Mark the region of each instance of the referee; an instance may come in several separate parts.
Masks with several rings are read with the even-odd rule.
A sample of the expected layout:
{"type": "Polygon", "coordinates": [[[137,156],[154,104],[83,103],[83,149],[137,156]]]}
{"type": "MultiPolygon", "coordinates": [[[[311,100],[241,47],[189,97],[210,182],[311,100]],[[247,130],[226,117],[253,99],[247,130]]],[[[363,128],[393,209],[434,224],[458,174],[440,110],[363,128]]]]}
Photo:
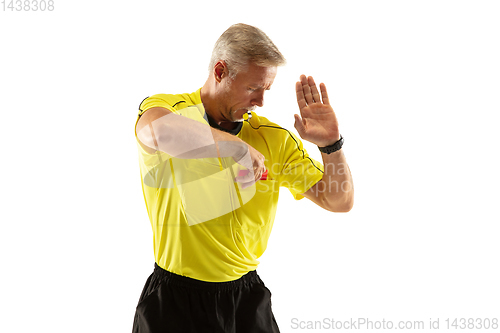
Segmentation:
{"type": "Polygon", "coordinates": [[[286,187],[297,201],[305,197],[328,211],[349,212],[353,204],[353,187],[351,175],[342,148],[343,143],[335,113],[330,105],[325,84],[317,86],[312,77],[301,76],[295,87],[300,115],[295,113],[295,127],[301,138],[317,145],[322,154],[322,163],[310,158],[300,139],[288,130],[257,114],[255,109],[264,105],[264,94],[272,86],[278,67],[285,64],[285,58],[265,33],[255,27],[238,23],[225,31],[215,44],[209,66],[209,76],[204,85],[193,93],[152,95],[142,101],[135,127],[143,193],[152,229],[155,260],[154,271],[147,280],[137,305],[133,326],[133,333],[196,332],[231,332],[235,333],[280,332],[271,307],[271,293],[257,274],[258,259],[265,251],[274,221],[280,187],[286,187]]]}

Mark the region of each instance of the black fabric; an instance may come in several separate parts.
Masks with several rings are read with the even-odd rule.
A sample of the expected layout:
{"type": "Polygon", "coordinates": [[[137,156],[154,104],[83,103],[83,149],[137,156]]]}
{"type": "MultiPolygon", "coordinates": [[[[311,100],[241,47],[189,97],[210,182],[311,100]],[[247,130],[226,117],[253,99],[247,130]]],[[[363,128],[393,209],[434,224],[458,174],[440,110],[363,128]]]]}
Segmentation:
{"type": "Polygon", "coordinates": [[[207,282],[184,277],[167,271],[161,268],[155,263],[154,271],[148,279],[142,292],[136,310],[133,327],[133,333],[196,333],[275,333],[279,330],[271,308],[271,294],[255,271],[249,272],[238,280],[227,282],[207,282]]]}

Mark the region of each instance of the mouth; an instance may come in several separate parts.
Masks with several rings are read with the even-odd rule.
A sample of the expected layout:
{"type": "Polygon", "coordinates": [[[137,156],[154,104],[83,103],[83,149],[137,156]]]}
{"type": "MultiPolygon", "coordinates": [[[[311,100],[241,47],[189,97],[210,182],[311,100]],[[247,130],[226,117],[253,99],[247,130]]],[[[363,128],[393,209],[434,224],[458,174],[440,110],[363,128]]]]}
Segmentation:
{"type": "Polygon", "coordinates": [[[235,110],[233,114],[236,121],[240,121],[244,119],[244,115],[248,113],[249,111],[253,111],[255,109],[253,108],[241,108],[239,109],[235,110]]]}

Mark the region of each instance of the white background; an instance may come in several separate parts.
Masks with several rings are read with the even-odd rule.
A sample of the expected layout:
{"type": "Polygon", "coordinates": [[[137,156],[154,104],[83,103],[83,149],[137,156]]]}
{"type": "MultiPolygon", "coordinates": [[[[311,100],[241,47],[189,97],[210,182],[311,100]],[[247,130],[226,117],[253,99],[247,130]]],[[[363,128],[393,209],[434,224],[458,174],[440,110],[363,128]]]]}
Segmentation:
{"type": "MultiPolygon", "coordinates": [[[[329,213],[304,200],[297,202],[283,189],[273,232],[258,272],[273,293],[273,309],[282,332],[292,331],[293,317],[300,321],[359,318],[415,321],[441,318],[442,331],[447,318],[500,318],[499,214],[495,206],[499,198],[497,114],[500,110],[499,56],[500,4],[496,1],[307,1],[298,3],[271,1],[56,1],[53,12],[0,11],[0,34],[1,188],[0,273],[1,332],[129,332],[141,290],[153,267],[152,234],[143,200],[133,128],[139,103],[151,94],[192,92],[204,84],[211,48],[220,34],[232,24],[242,22],[259,27],[269,35],[289,62],[281,69],[260,113],[294,132],[292,115],[298,112],[293,84],[303,72],[326,84],[345,139],[344,150],[355,180],[355,208],[347,214],[329,213]]],[[[305,146],[314,158],[321,159],[316,147],[306,142],[305,146]]]]}

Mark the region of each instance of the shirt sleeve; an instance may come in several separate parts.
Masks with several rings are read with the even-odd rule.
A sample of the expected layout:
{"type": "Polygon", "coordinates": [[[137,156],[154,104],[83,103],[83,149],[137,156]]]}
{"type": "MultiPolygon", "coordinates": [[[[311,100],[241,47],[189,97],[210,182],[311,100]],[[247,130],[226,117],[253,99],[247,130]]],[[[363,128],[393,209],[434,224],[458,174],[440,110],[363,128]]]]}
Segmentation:
{"type": "Polygon", "coordinates": [[[147,98],[142,102],[139,108],[139,116],[149,109],[155,107],[163,107],[178,115],[186,117],[208,125],[207,121],[203,117],[205,112],[202,105],[195,105],[185,100],[181,99],[175,95],[159,94],[147,98]]]}
{"type": "Polygon", "coordinates": [[[303,198],[302,194],[306,192],[319,181],[322,179],[324,169],[321,163],[311,158],[303,147],[301,140],[292,133],[287,131],[289,135],[285,142],[285,147],[283,157],[283,167],[280,176],[280,186],[288,188],[296,200],[299,200],[303,198]]]}
{"type": "Polygon", "coordinates": [[[168,96],[163,94],[158,94],[150,97],[145,98],[141,103],[139,107],[139,116],[149,109],[155,107],[162,107],[167,109],[173,112],[176,112],[171,104],[168,100],[168,96]]]}

